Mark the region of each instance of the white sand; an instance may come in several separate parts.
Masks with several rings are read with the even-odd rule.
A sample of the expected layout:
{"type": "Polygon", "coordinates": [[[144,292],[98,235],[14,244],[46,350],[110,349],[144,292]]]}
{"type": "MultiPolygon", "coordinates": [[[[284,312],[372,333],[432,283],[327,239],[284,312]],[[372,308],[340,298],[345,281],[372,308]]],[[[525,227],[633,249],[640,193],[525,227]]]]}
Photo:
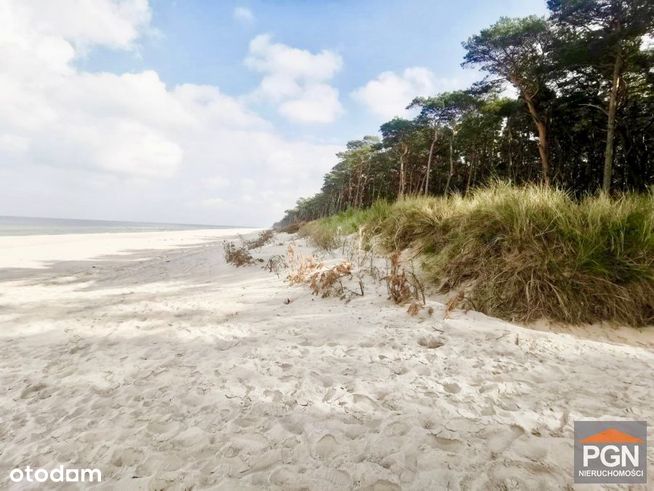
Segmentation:
{"type": "MultiPolygon", "coordinates": [[[[223,263],[221,237],[234,231],[199,231],[0,238],[0,489],[9,486],[8,472],[15,467],[101,468],[103,475],[102,489],[376,489],[557,489],[572,485],[572,421],[579,419],[644,419],[654,425],[654,345],[651,331],[595,329],[601,342],[592,341],[593,328],[579,336],[526,329],[478,314],[458,312],[443,320],[443,306],[432,301],[434,316],[412,317],[386,299],[383,288],[366,285],[366,295],[349,302],[313,297],[305,286],[288,287],[282,279],[255,266],[237,269],[223,263]],[[444,343],[432,350],[418,344],[421,337],[444,343]]],[[[258,253],[264,257],[284,252],[280,237],[258,253]]],[[[650,479],[654,474],[650,450],[650,479]]]]}

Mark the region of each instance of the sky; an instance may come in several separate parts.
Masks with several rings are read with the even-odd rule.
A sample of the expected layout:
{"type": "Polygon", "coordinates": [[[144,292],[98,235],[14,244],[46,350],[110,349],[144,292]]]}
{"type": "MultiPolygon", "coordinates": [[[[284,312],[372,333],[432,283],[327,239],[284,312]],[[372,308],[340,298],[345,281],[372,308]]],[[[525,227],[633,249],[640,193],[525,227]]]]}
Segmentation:
{"type": "Polygon", "coordinates": [[[219,0],[0,0],[0,215],[254,226],[269,226],[301,197],[315,194],[347,141],[378,133],[379,124],[395,116],[408,116],[405,107],[415,96],[465,88],[484,74],[460,66],[463,56],[461,42],[503,16],[543,15],[545,0],[219,0]]]}

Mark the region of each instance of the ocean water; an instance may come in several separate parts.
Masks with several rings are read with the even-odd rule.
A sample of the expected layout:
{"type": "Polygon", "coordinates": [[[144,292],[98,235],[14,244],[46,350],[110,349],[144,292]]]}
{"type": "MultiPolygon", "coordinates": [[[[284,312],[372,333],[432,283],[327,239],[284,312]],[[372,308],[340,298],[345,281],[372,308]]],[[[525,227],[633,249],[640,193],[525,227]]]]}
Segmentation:
{"type": "Polygon", "coordinates": [[[234,227],[209,225],[153,223],[94,220],[68,219],[29,217],[20,217],[0,216],[0,236],[69,234],[90,233],[125,232],[166,231],[174,230],[215,229],[233,228],[234,227]]]}

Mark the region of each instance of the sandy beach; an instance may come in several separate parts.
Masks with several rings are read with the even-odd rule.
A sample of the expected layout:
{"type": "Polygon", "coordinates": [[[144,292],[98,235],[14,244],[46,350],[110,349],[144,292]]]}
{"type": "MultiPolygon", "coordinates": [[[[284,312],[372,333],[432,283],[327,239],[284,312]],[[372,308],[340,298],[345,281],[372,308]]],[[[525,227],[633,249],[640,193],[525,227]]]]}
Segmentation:
{"type": "MultiPolygon", "coordinates": [[[[312,489],[418,490],[429,489],[559,489],[572,487],[573,421],[583,419],[621,419],[654,421],[654,378],[654,337],[651,331],[622,328],[528,329],[472,312],[455,311],[446,316],[444,305],[427,298],[433,314],[413,317],[387,299],[383,285],[366,283],[366,295],[347,301],[313,296],[305,285],[289,286],[282,271],[278,276],[257,265],[236,268],[224,262],[222,240],[250,231],[201,230],[191,231],[8,237],[0,238],[0,488],[29,489],[27,483],[13,484],[7,479],[12,468],[65,466],[102,469],[101,489],[312,489]]],[[[253,254],[263,259],[286,252],[290,240],[300,252],[312,253],[304,241],[282,234],[253,254]]],[[[649,451],[649,469],[653,473],[654,453],[649,451]]]]}

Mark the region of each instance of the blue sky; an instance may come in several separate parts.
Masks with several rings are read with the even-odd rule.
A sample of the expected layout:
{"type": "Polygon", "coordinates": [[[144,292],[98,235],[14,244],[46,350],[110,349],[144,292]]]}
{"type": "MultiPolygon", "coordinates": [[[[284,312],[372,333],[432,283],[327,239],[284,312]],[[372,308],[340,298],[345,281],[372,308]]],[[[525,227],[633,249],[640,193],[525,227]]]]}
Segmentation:
{"type": "Polygon", "coordinates": [[[329,128],[306,128],[301,125],[290,125],[268,108],[261,107],[260,111],[287,133],[302,132],[308,136],[327,138],[336,143],[376,131],[380,120],[362,109],[347,95],[384,71],[399,71],[412,66],[425,66],[441,77],[461,78],[464,82],[475,77],[474,72],[460,67],[463,55],[462,41],[502,16],[545,15],[546,9],[544,0],[460,1],[436,0],[275,0],[241,2],[196,0],[154,0],[152,4],[152,25],[156,31],[143,39],[137,54],[105,49],[93,51],[80,65],[93,70],[107,70],[118,72],[154,69],[167,84],[191,83],[216,85],[228,94],[236,96],[255,89],[260,77],[244,66],[250,40],[259,33],[270,33],[277,42],[315,52],[328,48],[343,57],[343,69],[332,80],[343,96],[345,115],[329,128]],[[252,21],[238,21],[233,14],[237,7],[252,12],[252,21]]]}
{"type": "Polygon", "coordinates": [[[376,132],[380,123],[404,112],[405,105],[415,96],[463,88],[481,76],[475,71],[461,68],[463,40],[502,17],[546,13],[544,0],[461,1],[415,0],[265,0],[240,2],[185,0],[89,0],[82,9],[74,0],[59,0],[56,6],[32,0],[2,0],[3,25],[13,26],[0,40],[5,50],[0,50],[5,117],[0,123],[0,214],[265,225],[278,218],[300,196],[318,191],[323,173],[335,163],[334,155],[346,141],[376,132]]]}

